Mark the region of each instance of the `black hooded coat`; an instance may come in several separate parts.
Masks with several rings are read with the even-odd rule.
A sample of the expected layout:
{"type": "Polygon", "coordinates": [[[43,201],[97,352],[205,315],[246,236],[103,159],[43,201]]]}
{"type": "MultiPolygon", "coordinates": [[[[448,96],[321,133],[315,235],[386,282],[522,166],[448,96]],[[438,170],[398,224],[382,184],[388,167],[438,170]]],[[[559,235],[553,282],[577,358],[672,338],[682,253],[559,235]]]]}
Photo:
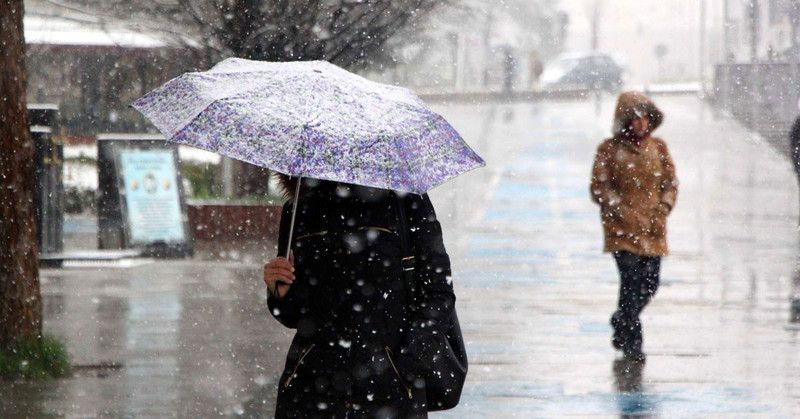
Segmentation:
{"type": "MultiPolygon", "coordinates": [[[[301,188],[292,247],[295,261],[295,280],[283,298],[269,297],[268,302],[272,315],[285,326],[296,330],[279,383],[276,417],[401,418],[427,416],[424,371],[439,350],[455,301],[450,275],[450,261],[443,244],[441,229],[428,195],[408,194],[399,199],[393,191],[330,182],[305,179],[301,188]],[[397,205],[403,202],[416,269],[416,298],[412,298],[403,279],[397,205]]],[[[284,206],[279,237],[279,255],[285,255],[291,212],[290,202],[284,206]]]]}

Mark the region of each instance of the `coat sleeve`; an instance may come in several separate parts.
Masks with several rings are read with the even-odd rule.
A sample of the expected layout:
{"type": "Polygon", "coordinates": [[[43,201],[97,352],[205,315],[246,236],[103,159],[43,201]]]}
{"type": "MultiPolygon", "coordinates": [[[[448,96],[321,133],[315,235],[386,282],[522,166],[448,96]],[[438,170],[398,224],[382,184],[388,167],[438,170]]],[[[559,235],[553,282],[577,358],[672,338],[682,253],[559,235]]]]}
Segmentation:
{"type": "MultiPolygon", "coordinates": [[[[297,288],[293,285],[289,289],[286,295],[282,298],[278,298],[267,291],[268,295],[268,305],[270,312],[277,321],[289,328],[296,328],[300,315],[301,305],[297,298],[297,288]]],[[[291,219],[291,205],[288,203],[284,205],[281,217],[278,240],[278,251],[277,256],[284,257],[286,253],[289,230],[291,219]]]]}
{"type": "Polygon", "coordinates": [[[670,213],[676,202],[679,182],[676,176],[675,167],[665,142],[658,140],[659,152],[663,171],[662,176],[662,180],[660,186],[660,203],[665,205],[668,209],[666,213],[670,213]]]}
{"type": "Polygon", "coordinates": [[[615,191],[613,186],[612,159],[613,157],[608,142],[604,142],[597,149],[593,166],[590,187],[591,199],[605,209],[616,207],[622,202],[621,196],[615,191]]]}
{"type": "Polygon", "coordinates": [[[444,342],[443,338],[449,326],[456,299],[450,277],[451,273],[450,260],[443,243],[442,230],[429,197],[425,195],[409,195],[406,202],[409,221],[410,236],[415,258],[416,307],[411,316],[411,322],[403,350],[407,358],[415,361],[419,366],[429,367],[434,355],[439,352],[444,342]]]}

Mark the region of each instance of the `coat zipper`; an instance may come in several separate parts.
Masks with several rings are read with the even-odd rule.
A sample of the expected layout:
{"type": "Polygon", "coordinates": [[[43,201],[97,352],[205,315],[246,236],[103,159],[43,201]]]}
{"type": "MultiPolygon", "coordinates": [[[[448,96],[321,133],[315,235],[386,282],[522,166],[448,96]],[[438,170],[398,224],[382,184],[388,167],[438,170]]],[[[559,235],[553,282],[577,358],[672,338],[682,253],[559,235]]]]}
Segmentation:
{"type": "MultiPolygon", "coordinates": [[[[324,236],[330,232],[326,230],[317,232],[305,234],[294,238],[298,241],[307,238],[317,236],[324,236]]],[[[357,229],[362,231],[369,230],[375,230],[388,233],[396,233],[392,230],[387,228],[374,226],[366,226],[364,227],[360,227],[357,229]]]]}
{"type": "Polygon", "coordinates": [[[390,363],[398,378],[401,385],[407,392],[409,399],[413,399],[413,394],[410,388],[405,384],[404,379],[400,373],[393,360],[391,355],[392,351],[385,345],[385,350],[390,363]]]}
{"type": "Polygon", "coordinates": [[[295,366],[292,372],[292,373],[287,379],[284,385],[284,387],[288,387],[292,381],[296,374],[298,369],[302,363],[304,359],[310,352],[313,348],[314,348],[315,344],[311,344],[304,352],[295,366]]]}
{"type": "Polygon", "coordinates": [[[359,230],[374,230],[389,233],[393,233],[395,232],[387,228],[374,226],[365,226],[363,227],[359,227],[359,230]]]}
{"type": "Polygon", "coordinates": [[[318,231],[320,232],[306,234],[295,238],[296,242],[297,241],[310,237],[317,236],[323,236],[327,234],[329,232],[326,230],[322,230],[324,231],[318,231]]]}

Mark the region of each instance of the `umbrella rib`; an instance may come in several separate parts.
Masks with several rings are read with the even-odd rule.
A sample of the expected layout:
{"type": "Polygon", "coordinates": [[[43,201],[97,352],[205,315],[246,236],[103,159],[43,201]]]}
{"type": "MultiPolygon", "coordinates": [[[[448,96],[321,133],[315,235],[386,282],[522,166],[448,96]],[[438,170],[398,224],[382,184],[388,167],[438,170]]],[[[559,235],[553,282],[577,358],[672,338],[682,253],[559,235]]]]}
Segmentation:
{"type": "MultiPolygon", "coordinates": [[[[412,169],[410,164],[409,159],[403,158],[404,156],[398,154],[399,159],[406,165],[407,169],[406,173],[409,179],[414,179],[411,177],[412,169]]],[[[399,137],[394,137],[394,141],[396,145],[395,149],[400,153],[402,151],[400,147],[399,137]]],[[[415,190],[419,189],[415,183],[413,187],[415,194],[417,191],[415,190]]]]}

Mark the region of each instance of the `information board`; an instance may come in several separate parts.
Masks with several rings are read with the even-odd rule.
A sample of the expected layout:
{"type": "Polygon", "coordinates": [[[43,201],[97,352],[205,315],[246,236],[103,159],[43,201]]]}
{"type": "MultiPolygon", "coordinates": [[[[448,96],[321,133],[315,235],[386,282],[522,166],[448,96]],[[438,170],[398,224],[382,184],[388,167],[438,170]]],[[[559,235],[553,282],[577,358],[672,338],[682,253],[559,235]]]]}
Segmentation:
{"type": "Polygon", "coordinates": [[[148,150],[134,149],[120,149],[118,156],[127,221],[130,244],[148,244],[158,242],[184,242],[186,238],[182,214],[178,174],[175,162],[174,151],[170,149],[152,149],[148,150]]]}

